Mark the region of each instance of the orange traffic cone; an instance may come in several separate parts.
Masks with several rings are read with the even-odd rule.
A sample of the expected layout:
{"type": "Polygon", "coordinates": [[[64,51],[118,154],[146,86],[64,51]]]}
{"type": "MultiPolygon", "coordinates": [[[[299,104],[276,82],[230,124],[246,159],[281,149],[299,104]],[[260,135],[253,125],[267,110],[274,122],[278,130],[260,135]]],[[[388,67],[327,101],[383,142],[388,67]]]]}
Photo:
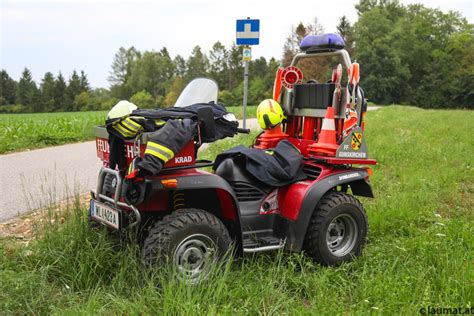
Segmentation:
{"type": "Polygon", "coordinates": [[[318,138],[318,142],[309,146],[308,151],[313,154],[325,155],[330,156],[335,156],[336,151],[339,146],[336,141],[336,135],[334,115],[334,109],[328,106],[325,117],[323,121],[321,131],[318,138]]]}
{"type": "Polygon", "coordinates": [[[254,148],[263,149],[273,148],[276,147],[277,143],[281,140],[289,137],[289,135],[283,132],[281,127],[281,123],[275,127],[274,128],[265,130],[262,134],[258,136],[254,145],[254,148]]]}

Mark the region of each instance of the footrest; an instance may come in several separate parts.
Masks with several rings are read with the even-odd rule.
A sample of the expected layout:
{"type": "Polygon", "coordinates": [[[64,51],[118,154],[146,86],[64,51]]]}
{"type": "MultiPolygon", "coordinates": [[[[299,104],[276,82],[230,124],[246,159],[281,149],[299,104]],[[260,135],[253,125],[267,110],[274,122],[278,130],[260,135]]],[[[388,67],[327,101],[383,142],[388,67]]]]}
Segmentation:
{"type": "Polygon", "coordinates": [[[244,253],[253,253],[257,252],[275,250],[283,248],[285,244],[284,240],[274,237],[267,236],[269,237],[262,237],[254,239],[250,238],[243,239],[243,249],[244,253]]]}

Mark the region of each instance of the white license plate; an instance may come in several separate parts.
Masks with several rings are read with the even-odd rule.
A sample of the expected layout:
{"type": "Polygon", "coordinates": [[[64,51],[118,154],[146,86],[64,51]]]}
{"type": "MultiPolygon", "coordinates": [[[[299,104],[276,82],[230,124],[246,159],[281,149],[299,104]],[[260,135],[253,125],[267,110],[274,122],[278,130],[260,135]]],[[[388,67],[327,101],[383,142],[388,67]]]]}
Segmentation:
{"type": "Polygon", "coordinates": [[[91,199],[90,206],[91,217],[98,221],[110,226],[118,230],[119,228],[120,215],[119,212],[111,207],[91,199]]]}

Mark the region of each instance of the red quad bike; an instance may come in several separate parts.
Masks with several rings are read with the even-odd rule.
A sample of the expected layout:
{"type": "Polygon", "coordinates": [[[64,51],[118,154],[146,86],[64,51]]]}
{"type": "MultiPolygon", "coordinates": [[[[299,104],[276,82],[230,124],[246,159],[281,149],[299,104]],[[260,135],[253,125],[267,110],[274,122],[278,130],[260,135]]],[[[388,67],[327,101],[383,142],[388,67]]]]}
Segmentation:
{"type": "MultiPolygon", "coordinates": [[[[201,142],[192,140],[172,160],[168,161],[157,176],[146,178],[146,195],[143,203],[136,205],[127,204],[122,194],[125,172],[108,168],[109,151],[105,127],[96,127],[97,155],[105,162],[99,174],[96,192],[92,192],[90,219],[122,232],[136,227],[140,232],[143,261],[147,264],[172,263],[180,274],[196,282],[206,276],[216,257],[226,252],[232,243],[243,254],[284,249],[292,251],[303,251],[321,265],[337,265],[361,254],[367,236],[368,222],[363,206],[355,196],[374,197],[369,181],[370,168],[361,166],[376,164],[375,160],[369,159],[363,130],[366,107],[362,90],[358,85],[358,64],[352,64],[341,37],[334,33],[318,36],[307,36],[301,43],[301,52],[294,57],[291,66],[277,71],[273,99],[278,100],[287,113],[287,119],[283,124],[256,137],[253,147],[262,150],[275,147],[279,141],[286,139],[298,148],[304,157],[303,169],[307,179],[276,188],[263,184],[230,158],[223,161],[213,173],[200,169],[213,165],[212,161],[196,160],[196,154],[201,142]],[[322,84],[310,78],[303,79],[302,72],[297,66],[305,60],[322,57],[337,60],[349,73],[347,85],[341,85],[341,65],[334,71],[332,80],[322,84]],[[327,139],[328,126],[334,138],[332,142],[327,139]],[[347,129],[348,121],[355,118],[351,130],[347,129]],[[347,118],[348,108],[357,115],[347,118]],[[335,117],[327,116],[330,106],[335,117]]],[[[217,98],[217,85],[206,84],[213,91],[203,91],[201,82],[209,79],[199,78],[191,82],[183,91],[175,106],[186,105],[203,101],[199,96],[206,95],[205,102],[217,98]]],[[[126,155],[128,164],[138,154],[143,155],[147,138],[146,132],[135,140],[126,143],[126,155]]],[[[204,120],[205,124],[198,126],[198,133],[212,132],[212,122],[204,120]]]]}

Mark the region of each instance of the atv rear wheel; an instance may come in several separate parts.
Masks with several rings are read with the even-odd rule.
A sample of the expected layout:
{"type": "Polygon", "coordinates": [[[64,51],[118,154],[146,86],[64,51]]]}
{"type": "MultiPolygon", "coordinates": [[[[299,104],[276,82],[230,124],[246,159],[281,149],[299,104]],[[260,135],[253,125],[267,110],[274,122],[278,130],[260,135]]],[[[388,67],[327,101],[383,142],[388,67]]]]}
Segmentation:
{"type": "Polygon", "coordinates": [[[324,196],[320,201],[311,218],[305,238],[303,248],[307,254],[317,262],[324,265],[337,265],[343,262],[349,261],[355,256],[359,256],[364,246],[367,234],[368,226],[368,221],[363,206],[354,196],[343,193],[344,192],[331,191],[324,196]]]}
{"type": "Polygon", "coordinates": [[[181,278],[191,283],[197,283],[207,277],[212,267],[216,260],[226,253],[231,243],[231,239],[225,226],[218,218],[208,212],[198,209],[184,209],[165,216],[162,220],[155,222],[149,230],[148,235],[144,241],[142,251],[142,257],[145,265],[164,264],[171,264],[176,270],[181,278]]]}

